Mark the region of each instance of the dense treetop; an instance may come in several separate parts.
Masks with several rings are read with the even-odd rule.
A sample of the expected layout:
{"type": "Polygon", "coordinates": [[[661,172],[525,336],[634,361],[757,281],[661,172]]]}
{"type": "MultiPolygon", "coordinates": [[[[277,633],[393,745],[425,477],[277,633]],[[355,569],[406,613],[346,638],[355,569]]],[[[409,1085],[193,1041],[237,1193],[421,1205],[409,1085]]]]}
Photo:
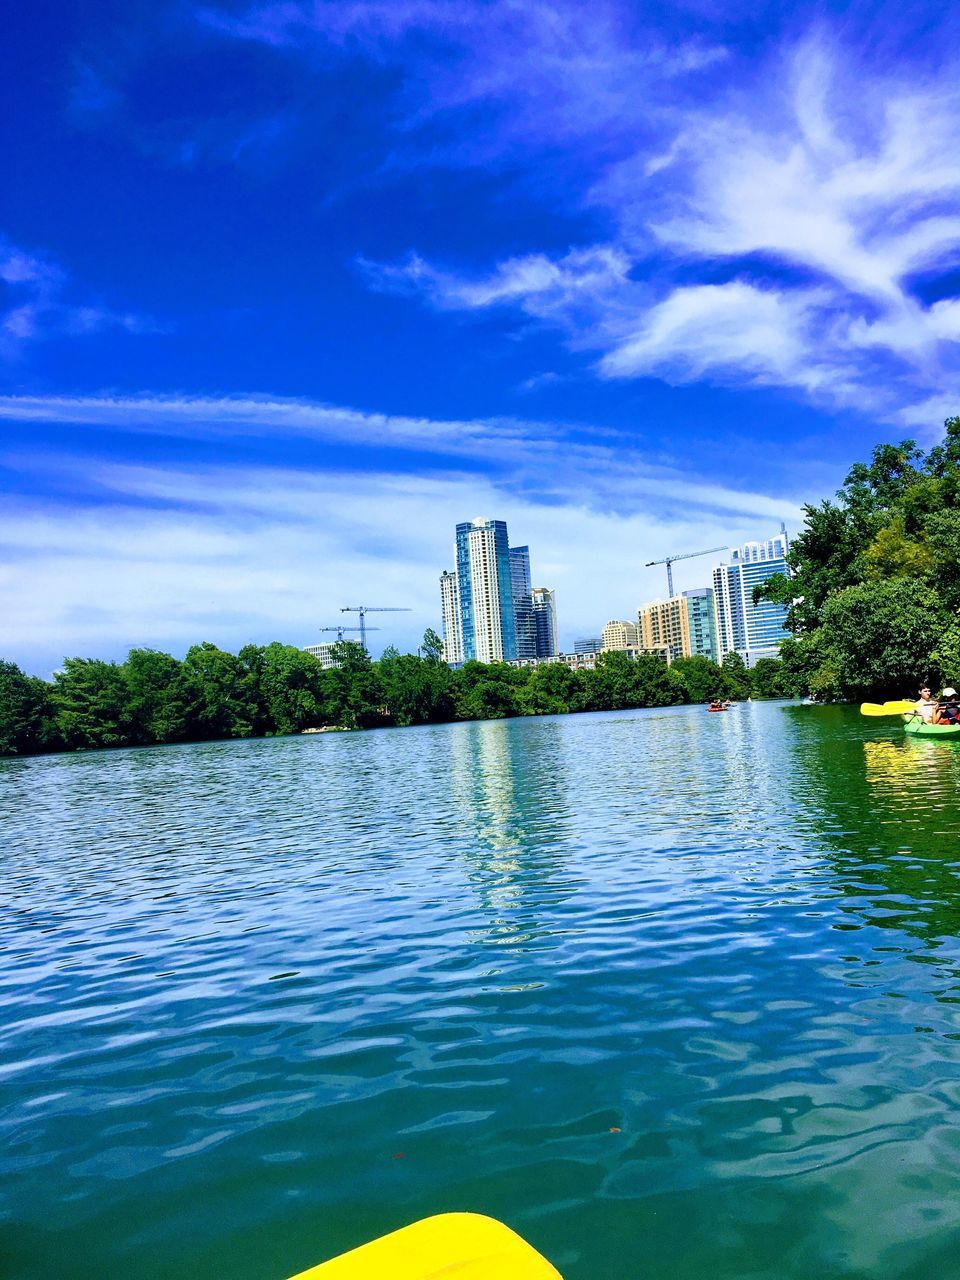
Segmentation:
{"type": "Polygon", "coordinates": [[[442,644],[429,630],[419,655],[402,654],[391,648],[376,663],[356,644],[342,641],[335,650],[339,665],[329,670],[303,650],[278,643],[246,646],[236,656],[206,642],[191,648],[182,661],[151,650],[133,650],[122,664],[68,657],[50,683],[26,675],[11,663],[0,663],[0,755],[29,754],[44,751],[142,745],[294,733],[325,727],[357,728],[676,704],[723,696],[775,696],[782,693],[779,662],[760,665],[750,674],[733,654],[722,668],[703,658],[682,659],[670,667],[657,655],[634,660],[618,652],[603,654],[595,671],[574,671],[559,663],[531,669],[471,662],[453,671],[442,661],[442,644]]]}
{"type": "Polygon", "coordinates": [[[790,685],[828,699],[856,699],[878,695],[905,696],[924,683],[960,685],[960,416],[946,420],[944,441],[925,453],[912,441],[876,447],[871,462],[853,465],[835,499],[805,507],[805,526],[794,540],[788,557],[793,577],[776,576],[756,593],[789,604],[788,624],[792,635],[781,651],[790,685]]]}

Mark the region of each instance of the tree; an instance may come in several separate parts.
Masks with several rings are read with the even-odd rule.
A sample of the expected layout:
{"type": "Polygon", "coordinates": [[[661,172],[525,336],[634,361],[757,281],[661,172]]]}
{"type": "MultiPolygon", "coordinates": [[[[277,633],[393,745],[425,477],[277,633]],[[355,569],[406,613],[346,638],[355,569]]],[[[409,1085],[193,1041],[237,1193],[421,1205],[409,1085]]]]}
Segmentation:
{"type": "Polygon", "coordinates": [[[728,682],[720,666],[711,660],[701,655],[675,659],[670,669],[681,680],[687,700],[696,703],[707,702],[724,697],[728,690],[728,682]]]}
{"type": "Polygon", "coordinates": [[[327,687],[326,673],[321,663],[312,655],[294,647],[274,642],[263,648],[259,676],[259,686],[267,732],[283,735],[297,733],[306,728],[318,727],[326,722],[327,687]]]}
{"type": "Polygon", "coordinates": [[[431,628],[426,628],[422,639],[421,648],[424,657],[429,660],[435,662],[443,661],[444,643],[436,631],[431,628]]]}
{"type": "Polygon", "coordinates": [[[53,723],[53,710],[50,686],[40,678],[28,676],[12,662],[0,661],[0,756],[33,754],[42,751],[55,748],[57,741],[53,723]]]}
{"type": "Polygon", "coordinates": [[[127,687],[127,716],[129,723],[130,742],[136,745],[182,741],[187,735],[187,718],[181,679],[181,664],[170,655],[147,649],[135,649],[130,651],[121,670],[127,687]]]}
{"type": "Polygon", "coordinates": [[[744,660],[740,654],[732,651],[724,655],[721,666],[725,682],[727,697],[741,699],[751,696],[751,685],[749,673],[744,660]]]}
{"type": "Polygon", "coordinates": [[[248,667],[237,657],[207,642],[189,648],[182,666],[182,685],[190,736],[215,739],[252,736],[259,707],[250,695],[250,672],[248,667]]]}
{"type": "Polygon", "coordinates": [[[775,658],[761,658],[754,665],[750,672],[751,687],[753,695],[760,698],[778,698],[790,696],[790,689],[782,661],[775,658]]]}
{"type": "Polygon", "coordinates": [[[867,582],[843,590],[827,601],[822,614],[828,654],[836,670],[837,687],[842,697],[854,698],[900,696],[938,678],[931,656],[946,628],[939,599],[929,584],[898,578],[887,581],[867,582]]]}
{"type": "Polygon", "coordinates": [[[388,713],[397,725],[423,724],[453,719],[452,671],[435,658],[422,659],[414,655],[392,655],[388,658],[385,653],[378,665],[383,696],[388,713]]]}
{"type": "Polygon", "coordinates": [[[132,739],[133,726],[129,708],[129,689],[122,669],[116,663],[78,658],[66,658],[60,670],[55,673],[52,697],[59,732],[67,748],[96,748],[128,745],[132,739]]]}

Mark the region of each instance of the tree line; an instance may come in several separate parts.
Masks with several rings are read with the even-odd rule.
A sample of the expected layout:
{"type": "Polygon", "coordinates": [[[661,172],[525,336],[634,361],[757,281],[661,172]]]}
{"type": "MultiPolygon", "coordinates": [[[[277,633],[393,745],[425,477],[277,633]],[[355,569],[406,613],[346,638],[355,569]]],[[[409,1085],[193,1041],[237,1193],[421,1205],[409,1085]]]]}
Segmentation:
{"type": "Polygon", "coordinates": [[[781,663],[767,659],[748,671],[738,655],[730,654],[721,666],[702,657],[679,659],[670,666],[657,654],[630,659],[623,652],[604,652],[593,671],[575,671],[560,663],[524,668],[470,661],[454,671],[442,659],[442,641],[428,629],[419,655],[389,649],[375,662],[359,645],[344,640],[333,648],[337,666],[328,669],[309,653],[285,644],[246,645],[236,656],[208,642],[191,647],[181,661],[166,653],[135,648],[122,663],[75,657],[66,659],[51,682],[27,675],[11,662],[0,662],[0,755],[24,755],[44,752],[292,734],[318,728],[359,728],[669,705],[722,698],[773,697],[786,694],[781,663]]]}
{"type": "Polygon", "coordinates": [[[804,527],[792,543],[788,558],[792,576],[776,575],[754,593],[787,605],[790,637],[781,647],[785,683],[797,691],[810,692],[822,700],[857,700],[912,695],[924,684],[960,686],[960,416],[946,420],[944,441],[924,453],[913,440],[876,447],[870,462],[853,465],[835,499],[805,507],[804,527]]]}

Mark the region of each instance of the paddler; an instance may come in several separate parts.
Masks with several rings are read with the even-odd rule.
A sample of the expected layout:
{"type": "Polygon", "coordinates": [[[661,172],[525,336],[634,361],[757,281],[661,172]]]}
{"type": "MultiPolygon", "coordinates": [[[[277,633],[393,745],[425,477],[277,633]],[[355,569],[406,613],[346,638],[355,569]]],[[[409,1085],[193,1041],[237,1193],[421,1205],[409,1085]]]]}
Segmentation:
{"type": "Polygon", "coordinates": [[[960,722],[960,703],[957,699],[956,691],[952,688],[945,688],[942,692],[938,701],[938,708],[935,723],[954,725],[960,722]]]}
{"type": "Polygon", "coordinates": [[[921,689],[919,699],[914,708],[915,713],[926,723],[934,723],[937,715],[938,703],[933,699],[931,689],[925,686],[921,689]]]}

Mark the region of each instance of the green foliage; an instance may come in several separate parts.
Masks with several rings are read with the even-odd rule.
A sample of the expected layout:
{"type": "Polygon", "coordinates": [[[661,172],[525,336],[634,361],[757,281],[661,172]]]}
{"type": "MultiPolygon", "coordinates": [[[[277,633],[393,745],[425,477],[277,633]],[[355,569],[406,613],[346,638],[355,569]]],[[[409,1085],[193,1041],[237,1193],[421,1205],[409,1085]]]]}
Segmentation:
{"type": "Polygon", "coordinates": [[[188,718],[195,736],[212,739],[250,736],[254,733],[259,710],[255,697],[256,672],[251,670],[249,652],[246,662],[208,642],[204,642],[189,649],[182,665],[181,678],[188,718]]]}
{"type": "Polygon", "coordinates": [[[122,668],[115,663],[79,658],[66,658],[61,670],[55,673],[52,698],[60,734],[67,748],[95,748],[125,745],[133,741],[133,724],[129,703],[129,692],[122,668]]]}
{"type": "Polygon", "coordinates": [[[728,652],[723,658],[721,666],[726,686],[726,696],[735,699],[743,699],[751,696],[752,690],[750,675],[743,658],[737,652],[728,652]]]}
{"type": "Polygon", "coordinates": [[[183,687],[180,676],[181,663],[168,654],[146,649],[130,650],[121,670],[127,687],[126,718],[129,724],[130,742],[135,745],[182,741],[188,734],[188,720],[183,687]]]}
{"type": "Polygon", "coordinates": [[[443,641],[436,631],[431,628],[427,628],[424,633],[421,645],[421,650],[424,657],[436,663],[442,661],[444,646],[443,641]]]}
{"type": "Polygon", "coordinates": [[[50,686],[39,678],[27,676],[14,663],[0,661],[0,755],[26,755],[53,748],[57,745],[50,686]]]}
{"type": "Polygon", "coordinates": [[[657,655],[602,654],[595,670],[575,670],[560,662],[529,668],[470,661],[454,672],[427,645],[427,656],[404,654],[390,647],[375,664],[358,644],[343,641],[332,650],[340,665],[329,670],[305,651],[279,643],[245,646],[236,657],[207,642],[191,648],[183,661],[149,649],[132,650],[123,664],[67,658],[53,685],[25,675],[11,663],[0,663],[0,755],[33,753],[46,750],[133,745],[292,733],[322,727],[359,728],[655,706],[706,700],[753,688],[756,696],[779,696],[787,679],[780,663],[768,662],[749,674],[735,654],[724,670],[706,658],[680,659],[671,668],[657,655]]]}
{"type": "Polygon", "coordinates": [[[955,621],[960,614],[960,416],[946,420],[944,442],[924,454],[912,441],[877,446],[869,463],[855,464],[834,500],[805,508],[805,526],[790,548],[791,578],[773,577],[756,594],[789,605],[788,624],[793,638],[782,646],[783,685],[793,693],[810,691],[822,698],[849,699],[909,694],[922,682],[956,670],[960,653],[955,637],[955,621]]]}
{"type": "Polygon", "coordinates": [[[728,683],[722,670],[716,663],[702,656],[676,659],[672,665],[671,670],[682,682],[686,698],[695,703],[707,702],[727,696],[729,688],[728,683]]]}

